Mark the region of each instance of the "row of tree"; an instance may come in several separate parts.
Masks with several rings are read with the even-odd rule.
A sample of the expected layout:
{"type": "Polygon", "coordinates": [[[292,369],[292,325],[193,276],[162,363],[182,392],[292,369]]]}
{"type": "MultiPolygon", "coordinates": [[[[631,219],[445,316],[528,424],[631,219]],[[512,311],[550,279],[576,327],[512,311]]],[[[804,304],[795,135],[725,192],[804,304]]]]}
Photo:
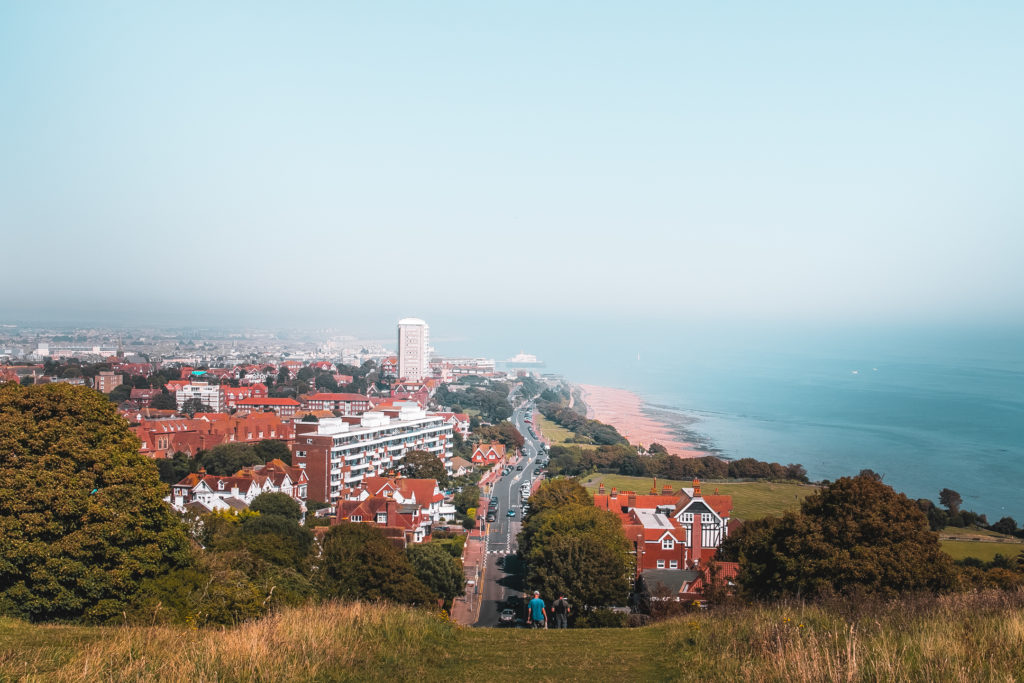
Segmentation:
{"type": "Polygon", "coordinates": [[[599,421],[588,418],[565,405],[553,402],[538,400],[536,404],[538,410],[547,418],[574,433],[573,442],[585,444],[612,445],[628,444],[627,440],[612,426],[599,421]]]}
{"type": "Polygon", "coordinates": [[[807,481],[807,473],[803,466],[798,464],[782,465],[778,463],[768,463],[749,458],[729,461],[713,456],[694,458],[679,458],[656,448],[657,444],[653,444],[647,455],[641,455],[630,445],[601,446],[596,448],[585,448],[574,446],[553,445],[550,449],[549,472],[553,475],[580,476],[594,472],[614,473],[632,476],[653,477],[668,479],[738,479],[807,481]]]}

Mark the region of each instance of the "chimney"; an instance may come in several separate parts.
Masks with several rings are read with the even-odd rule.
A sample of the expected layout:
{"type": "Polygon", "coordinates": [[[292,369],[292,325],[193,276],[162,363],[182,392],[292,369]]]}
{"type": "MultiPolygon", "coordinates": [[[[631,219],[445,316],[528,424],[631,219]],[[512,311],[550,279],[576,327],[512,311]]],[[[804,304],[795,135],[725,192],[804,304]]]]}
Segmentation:
{"type": "Polygon", "coordinates": [[[598,494],[600,495],[604,495],[605,493],[605,487],[603,483],[599,483],[598,494]]]}
{"type": "Polygon", "coordinates": [[[697,498],[701,497],[700,483],[698,479],[694,478],[693,483],[693,487],[694,493],[692,497],[697,498]]]}
{"type": "Polygon", "coordinates": [[[627,497],[627,508],[634,508],[636,505],[636,494],[630,490],[627,497]]]}
{"type": "Polygon", "coordinates": [[[614,498],[617,496],[617,489],[616,487],[612,487],[611,490],[611,497],[614,498]]]}
{"type": "Polygon", "coordinates": [[[662,491],[662,495],[671,495],[672,493],[672,488],[671,486],[667,484],[663,486],[662,491]]]}
{"type": "Polygon", "coordinates": [[[654,477],[652,486],[650,492],[651,495],[656,495],[657,493],[657,481],[656,477],[654,477]]]}
{"type": "Polygon", "coordinates": [[[694,520],[691,535],[691,541],[692,551],[691,556],[693,561],[693,565],[696,566],[700,560],[702,553],[702,513],[694,513],[694,520]]]}

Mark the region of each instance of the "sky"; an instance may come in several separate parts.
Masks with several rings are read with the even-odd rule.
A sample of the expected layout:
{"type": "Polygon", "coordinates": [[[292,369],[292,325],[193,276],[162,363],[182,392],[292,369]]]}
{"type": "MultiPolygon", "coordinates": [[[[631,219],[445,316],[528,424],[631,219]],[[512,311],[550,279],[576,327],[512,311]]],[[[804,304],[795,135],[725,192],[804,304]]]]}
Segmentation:
{"type": "Polygon", "coordinates": [[[379,315],[387,320],[460,311],[723,320],[921,322],[1024,320],[1024,86],[1024,4],[1017,2],[588,2],[159,3],[3,2],[0,14],[0,319],[202,324],[212,321],[315,325],[379,315]]]}

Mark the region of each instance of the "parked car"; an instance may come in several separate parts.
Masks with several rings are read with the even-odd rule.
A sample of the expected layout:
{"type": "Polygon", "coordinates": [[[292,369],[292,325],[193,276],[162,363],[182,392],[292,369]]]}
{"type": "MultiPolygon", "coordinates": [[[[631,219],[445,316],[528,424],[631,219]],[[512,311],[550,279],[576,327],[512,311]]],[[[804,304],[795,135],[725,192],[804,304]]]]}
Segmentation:
{"type": "Polygon", "coordinates": [[[515,612],[511,609],[506,608],[500,613],[499,618],[499,622],[503,624],[515,624],[515,612]]]}
{"type": "Polygon", "coordinates": [[[536,467],[533,471],[533,475],[536,476],[540,474],[541,470],[541,468],[540,467],[536,467]]]}
{"type": "Polygon", "coordinates": [[[495,521],[496,519],[496,513],[494,512],[489,511],[486,518],[486,521],[490,523],[495,521]]]}

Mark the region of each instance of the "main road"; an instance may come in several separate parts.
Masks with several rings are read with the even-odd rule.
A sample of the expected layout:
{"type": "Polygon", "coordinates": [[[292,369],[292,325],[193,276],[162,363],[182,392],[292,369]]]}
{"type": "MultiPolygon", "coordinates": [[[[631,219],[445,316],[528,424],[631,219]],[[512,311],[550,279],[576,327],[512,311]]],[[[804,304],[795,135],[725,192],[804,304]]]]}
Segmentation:
{"type": "Polygon", "coordinates": [[[523,456],[519,462],[513,465],[510,473],[501,477],[495,482],[490,495],[498,498],[498,509],[495,521],[487,525],[487,547],[481,586],[482,598],[478,620],[474,626],[497,626],[499,613],[511,599],[522,597],[523,586],[518,585],[518,577],[514,572],[515,568],[512,562],[505,563],[505,558],[517,552],[516,538],[520,529],[522,514],[520,489],[523,483],[534,481],[533,473],[541,451],[541,441],[531,434],[531,424],[527,422],[527,413],[533,410],[532,400],[517,404],[510,419],[524,439],[523,456]],[[507,511],[515,508],[515,517],[509,517],[507,511]],[[523,470],[517,469],[520,464],[523,470]]]}

